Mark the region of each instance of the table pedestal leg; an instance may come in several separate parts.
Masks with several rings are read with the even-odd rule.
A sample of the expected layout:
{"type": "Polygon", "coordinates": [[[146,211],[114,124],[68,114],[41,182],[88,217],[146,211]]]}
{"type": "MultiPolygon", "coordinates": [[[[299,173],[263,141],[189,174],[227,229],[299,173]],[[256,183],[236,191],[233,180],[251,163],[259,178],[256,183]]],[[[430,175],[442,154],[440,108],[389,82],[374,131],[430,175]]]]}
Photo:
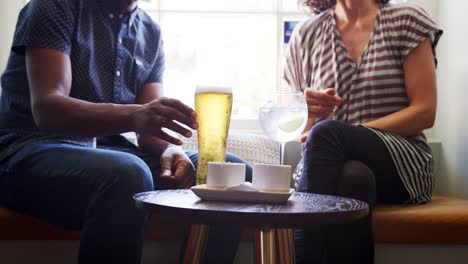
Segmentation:
{"type": "Polygon", "coordinates": [[[191,228],[189,238],[184,252],[183,261],[184,264],[197,264],[202,263],[202,259],[204,255],[207,237],[208,235],[208,225],[197,225],[193,224],[191,228]]]}
{"type": "Polygon", "coordinates": [[[293,234],[293,229],[278,229],[267,228],[260,230],[255,231],[255,264],[284,264],[295,263],[294,247],[293,234]]]}

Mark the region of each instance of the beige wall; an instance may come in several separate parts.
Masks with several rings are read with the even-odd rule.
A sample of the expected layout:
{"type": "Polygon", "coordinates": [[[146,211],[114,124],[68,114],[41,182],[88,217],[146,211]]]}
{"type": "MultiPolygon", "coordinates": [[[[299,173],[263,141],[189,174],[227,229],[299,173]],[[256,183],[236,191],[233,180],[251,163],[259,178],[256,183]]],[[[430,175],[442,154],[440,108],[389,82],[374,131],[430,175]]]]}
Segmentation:
{"type": "Polygon", "coordinates": [[[23,5],[24,1],[22,0],[5,0],[0,2],[0,40],[1,38],[0,45],[0,66],[2,70],[5,66],[6,61],[8,57],[9,51],[10,48],[19,11],[23,5]]]}
{"type": "Polygon", "coordinates": [[[13,36],[18,14],[20,10],[24,3],[24,0],[1,0],[0,3],[0,72],[2,72],[5,68],[9,53],[10,48],[12,41],[13,36]]]}
{"type": "Polygon", "coordinates": [[[444,0],[438,2],[438,18],[439,24],[445,32],[438,49],[439,64],[438,73],[438,107],[437,120],[433,135],[436,139],[441,141],[442,145],[442,155],[440,165],[439,181],[437,183],[437,188],[440,192],[454,194],[460,197],[468,198],[468,119],[466,115],[467,110],[468,88],[468,51],[466,48],[468,39],[467,35],[468,21],[467,17],[468,5],[468,1],[464,0],[444,0]]]}
{"type": "Polygon", "coordinates": [[[433,19],[437,19],[438,15],[437,10],[438,1],[436,0],[409,0],[423,7],[429,14],[433,19]]]}
{"type": "Polygon", "coordinates": [[[468,98],[468,53],[466,46],[468,39],[467,31],[468,25],[467,13],[468,7],[468,0],[410,0],[422,6],[438,23],[440,27],[445,31],[437,50],[439,62],[437,73],[438,83],[438,107],[436,124],[431,133],[433,140],[441,142],[441,148],[438,154],[438,168],[436,186],[436,193],[452,195],[468,199],[468,119],[465,114],[466,99],[468,98]]]}

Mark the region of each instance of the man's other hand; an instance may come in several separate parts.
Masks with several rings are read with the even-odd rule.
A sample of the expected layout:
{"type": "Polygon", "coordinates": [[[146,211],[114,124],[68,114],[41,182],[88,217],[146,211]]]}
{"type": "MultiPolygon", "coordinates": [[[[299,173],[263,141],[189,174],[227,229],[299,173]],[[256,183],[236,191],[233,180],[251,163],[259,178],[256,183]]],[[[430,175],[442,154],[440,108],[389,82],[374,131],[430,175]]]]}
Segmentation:
{"type": "Polygon", "coordinates": [[[171,187],[183,189],[190,188],[195,181],[195,170],[194,166],[188,157],[182,149],[175,147],[168,147],[162,154],[160,159],[161,167],[161,179],[167,182],[171,187]]]}

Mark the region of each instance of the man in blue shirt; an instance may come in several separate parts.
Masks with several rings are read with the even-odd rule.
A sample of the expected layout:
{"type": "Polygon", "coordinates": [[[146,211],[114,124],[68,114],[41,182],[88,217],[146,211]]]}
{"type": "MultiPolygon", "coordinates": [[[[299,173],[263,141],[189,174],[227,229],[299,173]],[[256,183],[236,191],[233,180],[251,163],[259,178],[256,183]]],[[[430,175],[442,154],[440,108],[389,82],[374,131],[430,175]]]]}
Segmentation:
{"type": "MultiPolygon", "coordinates": [[[[197,161],[196,153],[187,153],[174,146],[183,144],[180,140],[164,132],[165,128],[190,138],[192,132],[176,122],[197,129],[194,111],[179,101],[163,97],[162,81],[164,58],[160,29],[144,11],[138,9],[136,0],[32,0],[20,13],[8,65],[1,79],[3,89],[0,105],[0,203],[19,211],[45,219],[52,223],[69,228],[81,229],[79,263],[140,263],[145,215],[136,209],[132,197],[136,193],[165,188],[188,188],[194,183],[194,165],[197,161]],[[137,132],[139,147],[135,146],[119,134],[128,131],[137,132]]],[[[236,246],[227,251],[213,250],[214,262],[232,261],[236,246]]],[[[243,162],[238,158],[228,154],[228,162],[243,162]]],[[[205,259],[210,262],[208,254],[205,259]]]]}

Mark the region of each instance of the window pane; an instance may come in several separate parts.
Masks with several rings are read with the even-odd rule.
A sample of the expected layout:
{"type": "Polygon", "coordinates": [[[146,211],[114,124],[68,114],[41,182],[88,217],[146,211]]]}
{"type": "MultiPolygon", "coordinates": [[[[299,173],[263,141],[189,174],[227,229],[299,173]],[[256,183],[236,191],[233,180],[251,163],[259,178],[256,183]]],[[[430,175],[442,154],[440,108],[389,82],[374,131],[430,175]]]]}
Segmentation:
{"type": "Polygon", "coordinates": [[[242,11],[265,10],[271,11],[275,9],[276,5],[276,0],[161,0],[161,10],[197,10],[201,11],[212,10],[237,11],[244,10],[242,11]]]}
{"type": "Polygon", "coordinates": [[[254,116],[259,102],[265,98],[268,93],[275,89],[276,82],[277,50],[277,38],[276,19],[275,15],[217,14],[161,14],[161,26],[165,45],[167,66],[164,82],[166,96],[176,97],[193,106],[193,95],[196,85],[213,85],[232,86],[234,94],[233,115],[254,116]]]}
{"type": "Polygon", "coordinates": [[[282,33],[282,37],[281,41],[282,45],[282,49],[280,51],[280,59],[279,70],[280,76],[282,76],[284,69],[285,57],[287,46],[294,29],[297,25],[300,22],[308,18],[307,16],[303,15],[296,14],[296,15],[292,14],[290,15],[280,16],[280,21],[282,21],[282,25],[281,27],[282,33]]]}
{"type": "Polygon", "coordinates": [[[159,24],[159,12],[155,11],[146,11],[147,13],[154,21],[155,22],[158,24],[159,24]]]}
{"type": "Polygon", "coordinates": [[[301,12],[301,14],[305,10],[299,0],[281,0],[281,7],[282,11],[291,12],[301,12]]]}
{"type": "Polygon", "coordinates": [[[146,11],[153,10],[158,10],[159,8],[159,4],[160,0],[146,0],[148,1],[142,0],[144,1],[138,1],[138,7],[139,7],[146,11]]]}

